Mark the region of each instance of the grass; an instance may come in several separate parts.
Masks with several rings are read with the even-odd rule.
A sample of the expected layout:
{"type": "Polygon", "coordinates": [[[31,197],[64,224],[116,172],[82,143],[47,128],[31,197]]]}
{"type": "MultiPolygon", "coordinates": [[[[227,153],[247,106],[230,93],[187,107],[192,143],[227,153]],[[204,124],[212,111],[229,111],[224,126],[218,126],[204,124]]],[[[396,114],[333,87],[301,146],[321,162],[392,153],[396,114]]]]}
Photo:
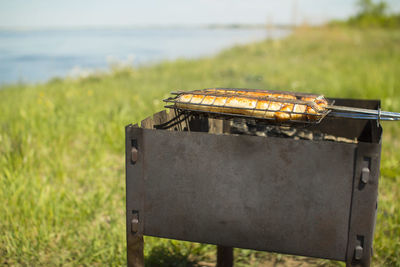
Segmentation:
{"type": "MultiPolygon", "coordinates": [[[[240,87],[281,89],[320,93],[335,97],[381,98],[384,110],[400,111],[400,30],[360,30],[341,28],[305,28],[282,40],[268,40],[227,50],[213,57],[195,60],[180,60],[132,69],[125,68],[78,79],[55,79],[43,84],[21,84],[5,86],[0,91],[0,204],[0,265],[66,266],[87,265],[91,266],[102,265],[113,266],[126,264],[125,254],[124,183],[124,126],[142,119],[163,108],[162,100],[172,90],[214,87],[240,87]]],[[[373,266],[400,266],[400,133],[400,123],[384,123],[383,151],[381,164],[380,199],[375,237],[373,266]]],[[[146,262],[153,265],[175,262],[177,266],[195,266],[197,262],[213,259],[213,246],[146,238],[146,262]]],[[[236,249],[237,266],[256,265],[265,261],[285,262],[291,258],[286,256],[236,249]]],[[[334,261],[312,261],[318,265],[338,265],[334,261]]]]}

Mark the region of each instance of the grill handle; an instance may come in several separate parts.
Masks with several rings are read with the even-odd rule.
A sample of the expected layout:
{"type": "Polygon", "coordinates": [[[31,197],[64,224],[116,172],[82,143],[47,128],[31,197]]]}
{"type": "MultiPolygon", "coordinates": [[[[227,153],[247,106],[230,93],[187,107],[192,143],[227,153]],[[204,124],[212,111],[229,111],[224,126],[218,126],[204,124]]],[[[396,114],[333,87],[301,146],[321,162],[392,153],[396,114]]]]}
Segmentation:
{"type": "Polygon", "coordinates": [[[370,119],[388,121],[393,121],[400,120],[400,113],[391,112],[378,110],[358,108],[343,106],[329,105],[328,104],[327,109],[331,110],[328,115],[329,116],[346,118],[361,119],[370,119]]]}

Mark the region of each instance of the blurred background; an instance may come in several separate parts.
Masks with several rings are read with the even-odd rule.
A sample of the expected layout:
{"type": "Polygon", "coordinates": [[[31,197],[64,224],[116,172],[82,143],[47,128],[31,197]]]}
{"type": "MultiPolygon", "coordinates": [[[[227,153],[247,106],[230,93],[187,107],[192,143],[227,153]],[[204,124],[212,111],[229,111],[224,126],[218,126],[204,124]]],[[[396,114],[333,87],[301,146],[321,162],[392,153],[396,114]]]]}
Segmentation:
{"type": "MultiPolygon", "coordinates": [[[[382,100],[382,109],[400,112],[400,2],[396,0],[318,1],[302,0],[265,1],[212,0],[129,1],[125,0],[107,1],[49,1],[0,1],[0,202],[0,265],[91,265],[126,265],[125,225],[124,126],[139,121],[163,108],[162,100],[172,91],[217,87],[239,87],[288,90],[320,93],[330,97],[349,97],[382,100]]],[[[399,123],[384,123],[379,206],[374,245],[374,266],[400,266],[400,160],[399,123]]],[[[152,238],[146,238],[145,254],[147,266],[215,266],[215,246],[152,238]]],[[[338,262],[235,249],[235,266],[341,266],[338,262]]]]}
{"type": "MultiPolygon", "coordinates": [[[[184,1],[176,0],[166,3],[162,1],[143,2],[120,0],[114,2],[104,1],[72,1],[55,3],[49,0],[44,0],[27,3],[23,1],[2,2],[0,12],[0,83],[31,82],[45,81],[55,77],[86,75],[96,70],[107,70],[111,65],[120,64],[135,66],[180,58],[194,58],[214,54],[230,46],[271,38],[281,38],[289,34],[293,26],[306,25],[320,25],[333,20],[345,19],[357,12],[357,7],[353,1],[317,1],[305,0],[263,1],[258,0],[247,3],[235,0],[209,1],[184,1]]],[[[389,4],[392,12],[400,11],[400,2],[392,0],[385,3],[382,12],[388,11],[389,4]]]]}

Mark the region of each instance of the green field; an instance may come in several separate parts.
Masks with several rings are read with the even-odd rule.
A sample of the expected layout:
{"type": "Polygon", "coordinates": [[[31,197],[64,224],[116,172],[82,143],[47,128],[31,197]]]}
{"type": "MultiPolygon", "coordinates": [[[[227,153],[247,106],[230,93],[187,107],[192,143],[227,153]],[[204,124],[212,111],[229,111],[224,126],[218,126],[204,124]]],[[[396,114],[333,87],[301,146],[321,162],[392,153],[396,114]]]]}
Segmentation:
{"type": "MultiPolygon", "coordinates": [[[[331,97],[353,97],[369,99],[382,99],[382,109],[400,112],[400,30],[359,30],[343,28],[305,28],[296,30],[290,37],[282,40],[270,40],[232,48],[212,57],[195,60],[180,60],[137,68],[116,68],[109,72],[78,79],[54,79],[44,84],[30,85],[21,84],[6,86],[0,90],[0,265],[54,266],[59,265],[100,265],[113,266],[126,264],[125,225],[124,126],[142,119],[163,108],[162,100],[171,90],[216,87],[242,87],[290,90],[321,93],[331,97]]],[[[374,245],[373,266],[400,266],[400,121],[383,124],[384,131],[379,198],[379,208],[374,245]]],[[[147,262],[155,266],[161,263],[174,262],[176,266],[194,266],[197,261],[213,261],[215,247],[147,238],[146,245],[147,262]]],[[[283,265],[293,257],[236,249],[238,266],[255,265],[260,262],[279,262],[283,265]]],[[[336,265],[335,261],[307,261],[311,265],[336,265]]]]}

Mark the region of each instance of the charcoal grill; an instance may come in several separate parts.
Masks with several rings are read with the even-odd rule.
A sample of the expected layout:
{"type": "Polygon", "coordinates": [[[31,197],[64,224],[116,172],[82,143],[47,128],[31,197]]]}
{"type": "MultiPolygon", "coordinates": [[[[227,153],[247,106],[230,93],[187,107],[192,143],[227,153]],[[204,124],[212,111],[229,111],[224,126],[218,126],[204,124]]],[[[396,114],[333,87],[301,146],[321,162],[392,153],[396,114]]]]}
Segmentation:
{"type": "MultiPolygon", "coordinates": [[[[232,261],[230,248],[234,247],[344,261],[349,266],[369,266],[372,251],[373,235],[376,217],[382,127],[375,119],[358,119],[326,117],[317,124],[307,124],[307,130],[355,140],[355,143],[289,139],[277,137],[263,137],[232,134],[231,119],[226,116],[221,119],[195,112],[183,112],[173,109],[169,111],[164,110],[142,121],[140,125],[126,125],[126,225],[128,266],[143,266],[143,235],[219,245],[219,266],[229,266],[232,261]]],[[[380,110],[380,100],[336,99],[329,98],[330,103],[359,109],[380,110]]]]}

